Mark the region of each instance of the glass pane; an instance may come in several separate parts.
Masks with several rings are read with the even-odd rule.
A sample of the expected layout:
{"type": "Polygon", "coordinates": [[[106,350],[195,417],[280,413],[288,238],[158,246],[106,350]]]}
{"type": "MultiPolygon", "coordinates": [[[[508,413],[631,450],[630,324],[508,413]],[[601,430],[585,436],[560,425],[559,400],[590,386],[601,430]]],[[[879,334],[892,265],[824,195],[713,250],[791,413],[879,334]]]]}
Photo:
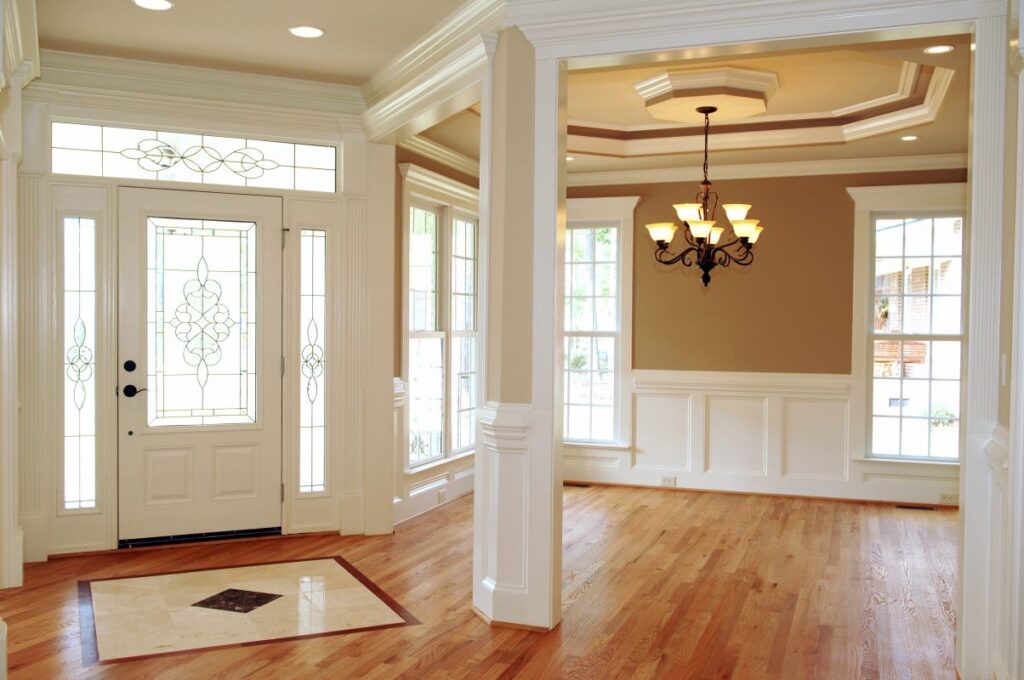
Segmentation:
{"type": "Polygon", "coordinates": [[[933,378],[954,379],[959,379],[961,375],[960,367],[961,357],[961,343],[957,341],[937,341],[932,343],[932,374],[933,378]]]}
{"type": "Polygon", "coordinates": [[[409,461],[412,465],[444,455],[443,438],[445,406],[444,346],[442,338],[411,338],[409,342],[409,461]]]}
{"type": "Polygon", "coordinates": [[[957,296],[935,296],[933,300],[933,323],[932,332],[936,334],[946,334],[959,335],[961,331],[961,298],[957,296]]]}
{"type": "Polygon", "coordinates": [[[438,214],[414,206],[411,210],[411,230],[409,248],[409,281],[410,329],[414,331],[438,331],[437,306],[437,292],[438,214]]]}
{"type": "Polygon", "coordinates": [[[930,333],[931,297],[926,295],[920,296],[907,296],[902,299],[903,311],[903,334],[922,334],[926,335],[930,333]]]}
{"type": "Polygon", "coordinates": [[[901,415],[923,418],[929,417],[930,409],[930,382],[925,380],[902,380],[902,410],[901,415]]]}
{"type": "Polygon", "coordinates": [[[951,218],[938,218],[934,220],[934,255],[961,255],[963,246],[963,220],[959,217],[951,218]]]}
{"type": "Polygon", "coordinates": [[[300,332],[301,343],[300,362],[301,390],[299,396],[300,408],[299,493],[323,492],[326,488],[326,365],[326,235],[326,231],[303,229],[300,234],[301,261],[300,265],[301,297],[300,332]]]}
{"type": "Polygon", "coordinates": [[[462,219],[454,219],[452,229],[451,294],[450,323],[452,331],[476,331],[476,253],[474,248],[476,224],[462,219]]]}
{"type": "Polygon", "coordinates": [[[901,423],[900,455],[912,457],[928,457],[928,452],[930,435],[929,430],[929,420],[925,418],[902,418],[901,423]]]}
{"type": "Polygon", "coordinates": [[[154,426],[255,423],[257,419],[256,377],[257,337],[256,227],[255,223],[149,217],[148,293],[147,328],[149,362],[149,425],[154,426]]]}
{"type": "Polygon", "coordinates": [[[96,412],[95,408],[96,294],[95,250],[96,223],[92,219],[68,217],[63,220],[63,251],[64,265],[63,288],[64,406],[63,506],[66,510],[96,507],[96,412]]]}
{"type": "Polygon", "coordinates": [[[900,415],[902,401],[901,400],[901,381],[890,379],[875,379],[873,383],[873,415],[896,416],[900,415]]]}
{"type": "Polygon", "coordinates": [[[874,417],[873,421],[872,434],[872,452],[877,455],[900,455],[900,418],[874,417]]]}
{"type": "Polygon", "coordinates": [[[475,442],[475,421],[478,396],[477,337],[453,337],[452,342],[451,408],[452,414],[451,430],[452,434],[452,451],[460,451],[473,446],[475,442]]]}
{"type": "Polygon", "coordinates": [[[930,455],[936,458],[955,459],[959,458],[960,443],[959,438],[959,420],[933,420],[930,429],[930,455]]]}
{"type": "Polygon", "coordinates": [[[879,257],[888,256],[901,256],[903,252],[903,219],[898,219],[894,220],[890,219],[881,219],[876,221],[875,255],[879,257]]]}
{"type": "Polygon", "coordinates": [[[51,129],[53,171],[59,173],[149,179],[153,180],[268,187],[333,193],[336,189],[336,149],[332,146],[302,145],[262,140],[223,137],[190,133],[73,124],[54,122],[51,129]]]}
{"type": "Polygon", "coordinates": [[[874,313],[874,329],[876,333],[892,333],[897,334],[902,331],[903,309],[903,298],[899,296],[883,296],[875,296],[874,313]]]}
{"type": "Polygon", "coordinates": [[[909,256],[930,255],[932,251],[932,221],[929,217],[924,219],[912,219],[905,222],[905,238],[904,255],[909,256]]]}
{"type": "Polygon", "coordinates": [[[936,294],[945,294],[960,295],[962,284],[962,260],[958,257],[943,257],[933,259],[933,271],[932,292],[936,294]]]}

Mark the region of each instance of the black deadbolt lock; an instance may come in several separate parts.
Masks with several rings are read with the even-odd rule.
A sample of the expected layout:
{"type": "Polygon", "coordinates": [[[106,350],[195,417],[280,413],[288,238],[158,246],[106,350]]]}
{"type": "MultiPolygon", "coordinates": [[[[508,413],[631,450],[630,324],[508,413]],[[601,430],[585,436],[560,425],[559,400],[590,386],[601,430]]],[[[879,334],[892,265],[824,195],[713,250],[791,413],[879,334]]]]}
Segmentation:
{"type": "Polygon", "coordinates": [[[128,360],[123,363],[124,370],[128,372],[132,372],[136,370],[137,366],[136,362],[132,360],[128,360]]]}

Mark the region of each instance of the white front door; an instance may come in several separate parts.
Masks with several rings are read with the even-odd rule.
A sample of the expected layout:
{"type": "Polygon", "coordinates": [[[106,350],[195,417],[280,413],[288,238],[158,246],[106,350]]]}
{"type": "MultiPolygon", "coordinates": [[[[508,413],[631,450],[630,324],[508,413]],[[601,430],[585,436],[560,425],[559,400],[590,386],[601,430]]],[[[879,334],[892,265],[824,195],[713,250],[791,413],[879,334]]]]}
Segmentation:
{"type": "Polygon", "coordinates": [[[280,198],[158,189],[122,188],[119,192],[119,333],[118,346],[119,538],[128,539],[279,527],[281,523],[282,202],[280,198]]]}

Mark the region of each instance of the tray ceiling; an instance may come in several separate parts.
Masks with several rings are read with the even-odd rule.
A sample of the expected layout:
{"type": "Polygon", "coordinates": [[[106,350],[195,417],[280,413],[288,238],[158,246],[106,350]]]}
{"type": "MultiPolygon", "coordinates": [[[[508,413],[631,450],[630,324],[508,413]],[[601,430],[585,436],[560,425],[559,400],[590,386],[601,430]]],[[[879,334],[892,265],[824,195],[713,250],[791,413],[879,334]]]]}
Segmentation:
{"type": "MultiPolygon", "coordinates": [[[[568,166],[570,172],[672,167],[691,162],[702,144],[702,125],[659,120],[650,113],[635,86],[660,74],[719,68],[749,69],[777,75],[778,87],[767,100],[765,113],[738,120],[711,122],[712,162],[731,164],[965,153],[967,148],[970,60],[969,36],[948,36],[941,39],[909,40],[735,58],[698,60],[570,72],[568,84],[569,152],[575,159],[568,166]],[[925,55],[922,48],[938,42],[956,45],[953,53],[925,55]],[[900,136],[917,135],[917,141],[902,142],[900,136]]],[[[472,110],[457,114],[421,135],[475,159],[478,155],[479,118],[472,110]]]]}

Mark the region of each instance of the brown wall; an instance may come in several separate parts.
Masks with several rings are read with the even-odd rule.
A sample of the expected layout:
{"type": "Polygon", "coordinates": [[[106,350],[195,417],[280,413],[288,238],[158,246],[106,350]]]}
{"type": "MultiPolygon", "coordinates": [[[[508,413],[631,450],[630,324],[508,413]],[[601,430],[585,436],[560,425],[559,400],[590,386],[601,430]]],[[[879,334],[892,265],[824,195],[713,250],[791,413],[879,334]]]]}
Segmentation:
{"type": "Polygon", "coordinates": [[[396,190],[395,203],[395,288],[395,340],[394,375],[402,378],[402,352],[404,333],[402,300],[403,296],[403,256],[404,238],[402,206],[402,178],[399,166],[406,163],[411,163],[475,188],[480,186],[477,178],[455,170],[447,166],[400,147],[396,147],[395,186],[396,190]]]}
{"type": "Polygon", "coordinates": [[[843,374],[851,371],[851,345],[854,205],[845,188],[856,186],[966,182],[966,170],[729,180],[714,183],[724,202],[752,203],[751,217],[760,219],[765,229],[755,251],[755,262],[749,267],[715,268],[709,289],[702,286],[698,269],[658,265],[653,258],[655,248],[643,225],[650,222],[677,220],[671,204],[691,201],[697,183],[581,187],[569,188],[568,198],[640,195],[635,214],[633,286],[633,367],[639,369],[740,371],[843,374]]]}

